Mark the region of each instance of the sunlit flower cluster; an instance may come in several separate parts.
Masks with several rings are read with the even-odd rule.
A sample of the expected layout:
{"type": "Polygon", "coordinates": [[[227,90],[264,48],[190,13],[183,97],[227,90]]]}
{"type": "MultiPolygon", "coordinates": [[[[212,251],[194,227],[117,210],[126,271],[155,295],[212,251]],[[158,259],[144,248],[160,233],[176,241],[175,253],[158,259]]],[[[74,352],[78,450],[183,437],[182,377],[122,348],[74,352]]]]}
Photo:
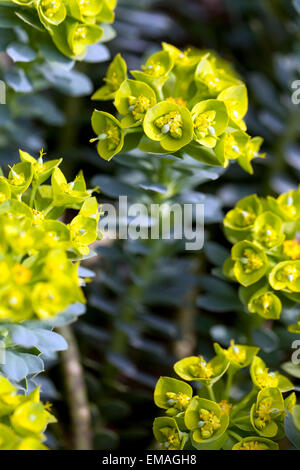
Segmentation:
{"type": "Polygon", "coordinates": [[[37,161],[25,152],[20,151],[21,162],[13,166],[6,177],[0,176],[0,321],[11,321],[16,322],[35,317],[43,319],[55,315],[77,301],[84,302],[84,297],[80,286],[81,281],[78,275],[78,260],[89,253],[89,245],[99,237],[98,224],[99,214],[97,201],[86,188],[83,174],[79,173],[74,182],[68,183],[58,166],[62,160],[43,161],[43,154],[37,161]],[[57,218],[62,216],[67,208],[79,210],[77,214],[67,225],[57,218]],[[42,184],[50,178],[52,184],[42,184]]]}
{"type": "MultiPolygon", "coordinates": [[[[255,195],[249,196],[238,202],[234,209],[228,212],[224,220],[224,230],[229,241],[234,244],[231,253],[231,258],[225,262],[224,271],[227,276],[241,284],[240,297],[250,312],[255,313],[267,319],[279,319],[282,309],[282,302],[286,299],[295,302],[300,302],[300,189],[280,195],[277,199],[271,197],[259,198],[255,195]]],[[[294,332],[300,332],[300,325],[295,324],[288,328],[294,332]]]]}
{"type": "Polygon", "coordinates": [[[63,54],[73,57],[84,56],[87,46],[94,44],[101,40],[103,33],[102,23],[112,23],[114,20],[114,10],[118,0],[10,0],[14,3],[23,7],[26,6],[31,10],[30,14],[48,31],[57,47],[63,54]]]}
{"type": "Polygon", "coordinates": [[[218,343],[214,345],[216,356],[208,362],[201,356],[194,356],[185,358],[177,362],[174,366],[174,370],[181,379],[198,384],[196,395],[190,384],[178,379],[167,377],[159,377],[154,393],[154,401],[157,406],[165,411],[166,416],[155,419],[153,429],[156,440],[160,443],[162,449],[171,450],[189,449],[208,450],[275,450],[279,448],[277,442],[285,436],[284,421],[287,411],[293,414],[296,404],[296,396],[293,391],[284,400],[283,393],[292,391],[294,387],[290,380],[278,372],[269,370],[263,360],[257,356],[259,348],[237,344],[232,340],[228,349],[223,349],[218,343]],[[239,369],[250,367],[252,389],[239,400],[233,399],[231,385],[239,369]],[[203,384],[199,390],[199,383],[203,384]]]}
{"type": "Polygon", "coordinates": [[[131,71],[132,78],[128,78],[126,64],[119,53],[109,66],[104,85],[92,96],[94,100],[113,100],[119,119],[107,113],[95,110],[91,123],[97,136],[93,141],[98,141],[98,152],[101,157],[108,160],[121,151],[124,145],[136,146],[149,153],[162,154],[172,153],[181,156],[185,154],[210,165],[226,167],[231,160],[237,160],[244,170],[252,173],[251,159],[259,156],[259,150],[263,140],[259,137],[251,138],[247,133],[244,118],[248,108],[247,88],[230,65],[211,51],[190,48],[183,52],[170,44],[163,43],[162,50],[150,56],[141,69],[131,71]]]}
{"type": "Polygon", "coordinates": [[[0,450],[45,450],[48,448],[42,443],[46,440],[44,433],[48,424],[56,422],[54,416],[49,412],[50,406],[49,404],[44,405],[40,400],[40,393],[38,388],[28,395],[20,394],[15,386],[0,374],[0,450]]]}

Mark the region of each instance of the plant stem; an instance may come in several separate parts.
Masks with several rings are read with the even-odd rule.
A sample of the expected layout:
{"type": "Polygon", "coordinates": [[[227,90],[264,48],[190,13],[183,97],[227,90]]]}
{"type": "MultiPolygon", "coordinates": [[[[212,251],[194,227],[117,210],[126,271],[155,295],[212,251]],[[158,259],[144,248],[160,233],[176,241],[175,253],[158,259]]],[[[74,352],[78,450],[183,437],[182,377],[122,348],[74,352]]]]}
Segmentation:
{"type": "Polygon", "coordinates": [[[232,384],[234,373],[228,373],[227,378],[226,384],[224,392],[224,399],[227,400],[228,400],[230,392],[230,389],[232,384]]]}
{"type": "Polygon", "coordinates": [[[239,442],[240,441],[243,439],[240,435],[234,432],[235,431],[228,430],[228,434],[230,435],[239,442]]]}
{"type": "Polygon", "coordinates": [[[54,207],[54,206],[50,204],[46,209],[44,212],[45,216],[47,216],[54,207]]]}
{"type": "Polygon", "coordinates": [[[195,306],[198,293],[196,289],[192,289],[194,290],[186,297],[184,305],[180,309],[177,316],[177,322],[180,328],[181,334],[180,339],[175,341],[174,348],[174,352],[178,360],[192,355],[194,350],[196,346],[197,341],[195,331],[195,319],[197,312],[195,306]]]}
{"type": "Polygon", "coordinates": [[[91,414],[90,413],[87,392],[84,377],[84,373],[80,361],[80,355],[76,339],[70,326],[64,326],[59,329],[59,333],[63,335],[68,344],[68,350],[60,352],[61,360],[61,364],[65,386],[65,390],[69,407],[71,421],[72,439],[74,450],[92,450],[91,414]]]}
{"type": "MultiPolygon", "coordinates": [[[[188,293],[182,305],[179,309],[177,317],[177,322],[180,328],[181,333],[181,337],[175,341],[174,347],[174,351],[176,358],[181,359],[193,355],[197,342],[197,337],[195,323],[198,311],[196,305],[197,298],[199,294],[199,290],[197,286],[188,293]]],[[[193,263],[192,274],[196,276],[200,275],[203,271],[204,257],[203,252],[197,253],[197,259],[193,263]]]]}
{"type": "MultiPolygon", "coordinates": [[[[164,241],[158,238],[159,239],[150,239],[148,244],[149,252],[139,260],[139,264],[136,270],[136,275],[139,281],[138,283],[133,281],[129,287],[124,300],[123,306],[117,321],[126,324],[132,324],[136,319],[138,305],[142,302],[145,288],[150,281],[158,259],[162,256],[164,249],[164,241]]],[[[125,354],[128,347],[128,341],[127,334],[115,325],[110,346],[109,353],[125,354]]],[[[160,158],[156,176],[158,180],[161,184],[166,184],[168,177],[168,163],[165,158],[160,158]]],[[[105,368],[105,375],[110,377],[114,375],[116,369],[108,363],[105,368]]],[[[157,203],[160,202],[160,195],[153,196],[153,203],[157,203]]]]}
{"type": "Polygon", "coordinates": [[[34,200],[38,186],[37,185],[33,185],[32,188],[30,196],[30,197],[29,205],[32,209],[33,207],[34,200]]]}
{"type": "Polygon", "coordinates": [[[241,410],[247,405],[252,398],[256,395],[257,391],[253,386],[253,389],[236,405],[232,408],[231,415],[231,419],[241,410]]]}
{"type": "Polygon", "coordinates": [[[210,399],[215,402],[216,402],[216,398],[214,393],[212,385],[206,385],[209,395],[210,399]]]}

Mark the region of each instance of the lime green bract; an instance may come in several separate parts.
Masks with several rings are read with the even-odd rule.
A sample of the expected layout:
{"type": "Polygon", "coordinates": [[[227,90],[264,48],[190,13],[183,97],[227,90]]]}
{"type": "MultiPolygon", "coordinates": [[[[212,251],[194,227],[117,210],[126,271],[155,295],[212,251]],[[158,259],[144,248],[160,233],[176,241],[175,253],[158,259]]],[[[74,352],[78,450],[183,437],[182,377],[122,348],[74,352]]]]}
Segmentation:
{"type": "Polygon", "coordinates": [[[17,388],[4,377],[0,374],[0,450],[47,450],[47,448],[43,443],[45,439],[44,431],[49,423],[55,423],[56,419],[49,411],[49,404],[44,405],[40,400],[39,387],[28,395],[20,394],[17,388]]]}
{"type": "Polygon", "coordinates": [[[0,180],[0,267],[1,271],[0,288],[0,321],[17,322],[34,318],[43,319],[54,316],[76,302],[85,302],[84,296],[80,286],[81,282],[78,273],[78,263],[74,261],[89,253],[89,245],[100,236],[98,229],[99,211],[97,201],[86,188],[82,172],[69,184],[58,166],[62,160],[43,162],[43,156],[36,160],[25,152],[20,151],[21,162],[12,167],[7,178],[3,176],[0,180]],[[78,214],[67,224],[57,220],[67,208],[78,209],[78,214]],[[51,184],[42,184],[51,176],[51,184]]]}
{"type": "MultiPolygon", "coordinates": [[[[259,198],[255,195],[248,196],[238,202],[236,206],[226,214],[224,221],[224,231],[227,238],[233,245],[230,258],[224,263],[224,274],[232,280],[240,284],[240,298],[249,311],[269,320],[276,320],[280,318],[283,303],[287,301],[296,303],[300,302],[300,241],[299,237],[300,217],[300,188],[276,197],[259,198]]],[[[300,323],[288,326],[290,332],[300,333],[300,323]]]]}
{"type": "Polygon", "coordinates": [[[105,100],[114,99],[114,104],[121,119],[119,125],[122,130],[118,142],[112,152],[106,151],[112,137],[106,132],[99,131],[94,121],[101,115],[107,119],[107,114],[100,111],[95,111],[92,120],[94,130],[101,142],[110,141],[106,146],[98,144],[98,152],[101,157],[107,160],[121,151],[134,132],[136,145],[140,150],[155,154],[174,154],[180,158],[186,154],[208,165],[227,167],[231,160],[236,160],[247,172],[252,173],[251,161],[258,156],[262,141],[260,137],[251,138],[246,132],[246,125],[244,119],[248,107],[247,88],[227,62],[219,58],[214,52],[195,49],[189,49],[183,52],[170,44],[163,43],[162,50],[150,56],[141,69],[131,71],[132,78],[127,77],[127,65],[119,53],[109,66],[104,85],[92,96],[92,100],[105,100]]]}
{"type": "Polygon", "coordinates": [[[279,450],[278,442],[285,437],[285,418],[288,412],[292,415],[294,422],[298,423],[298,407],[293,385],[290,380],[278,372],[269,370],[263,360],[258,356],[259,348],[235,343],[232,339],[227,350],[215,342],[214,347],[216,354],[209,362],[201,356],[186,357],[174,364],[174,370],[181,378],[191,383],[169,377],[160,377],[155,387],[154,396],[155,403],[167,416],[156,418],[153,425],[154,436],[164,450],[219,450],[279,450]],[[239,378],[245,377],[245,373],[238,373],[246,367],[250,373],[252,390],[236,399],[236,390],[242,390],[237,386],[232,388],[233,380],[238,382],[239,378]],[[292,392],[284,398],[285,392],[292,392]],[[195,388],[190,385],[196,384],[195,388]]]}
{"type": "Polygon", "coordinates": [[[76,59],[84,57],[88,46],[99,42],[103,35],[102,23],[112,23],[114,20],[114,11],[117,1],[105,0],[9,0],[15,4],[29,9],[30,16],[37,25],[40,21],[41,28],[44,28],[50,35],[57,48],[65,55],[76,59]]]}

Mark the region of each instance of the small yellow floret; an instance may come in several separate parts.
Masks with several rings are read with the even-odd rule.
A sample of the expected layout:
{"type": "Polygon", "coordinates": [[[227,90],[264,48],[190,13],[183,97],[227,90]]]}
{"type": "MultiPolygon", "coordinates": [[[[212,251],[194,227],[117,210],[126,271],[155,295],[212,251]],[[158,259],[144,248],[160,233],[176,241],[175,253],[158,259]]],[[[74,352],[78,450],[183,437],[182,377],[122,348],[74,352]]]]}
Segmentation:
{"type": "Polygon", "coordinates": [[[250,249],[245,249],[243,253],[244,257],[240,260],[243,264],[243,268],[245,273],[250,273],[259,269],[263,266],[263,261],[261,258],[254,250],[250,249]]]}
{"type": "Polygon", "coordinates": [[[165,449],[172,450],[178,450],[180,447],[180,440],[178,432],[175,428],[165,427],[160,429],[161,434],[163,435],[166,440],[165,439],[164,445],[163,443],[165,449]]]}
{"type": "Polygon", "coordinates": [[[61,1],[59,0],[43,0],[41,3],[42,7],[43,7],[45,15],[49,17],[51,17],[55,15],[59,10],[61,6],[61,1]]]}
{"type": "Polygon", "coordinates": [[[201,435],[203,439],[208,439],[221,427],[221,423],[219,418],[216,415],[214,411],[209,411],[205,409],[200,409],[200,414],[199,412],[200,420],[198,424],[200,428],[201,435]]]}
{"type": "Polygon", "coordinates": [[[244,347],[243,346],[239,346],[235,344],[234,340],[231,340],[230,345],[230,346],[227,350],[227,355],[228,359],[233,361],[239,364],[243,364],[245,362],[246,358],[246,351],[244,347]]]}
{"type": "Polygon", "coordinates": [[[189,403],[191,398],[187,395],[180,392],[176,393],[172,392],[167,392],[166,394],[169,399],[169,401],[171,404],[171,406],[179,410],[180,411],[184,411],[187,407],[189,403]]]}
{"type": "Polygon", "coordinates": [[[221,415],[229,414],[232,407],[232,404],[225,400],[222,400],[219,404],[221,411],[221,415]]]}
{"type": "Polygon", "coordinates": [[[292,259],[299,259],[300,257],[300,244],[299,240],[295,239],[297,240],[290,240],[284,241],[283,246],[283,253],[292,259]]]}
{"type": "Polygon", "coordinates": [[[25,266],[21,264],[16,264],[13,268],[12,270],[14,282],[15,282],[20,285],[25,284],[29,282],[32,276],[32,273],[30,269],[29,269],[25,266]]]}
{"type": "Polygon", "coordinates": [[[129,108],[132,114],[133,118],[137,121],[141,120],[148,109],[151,105],[151,101],[148,97],[144,96],[140,95],[142,96],[134,97],[129,97],[129,103],[130,107],[129,108]]]}
{"type": "Polygon", "coordinates": [[[199,378],[207,379],[211,378],[214,374],[213,368],[212,368],[211,364],[206,362],[204,358],[201,356],[199,356],[199,362],[190,366],[189,369],[192,375],[199,378]]]}
{"type": "Polygon", "coordinates": [[[155,125],[161,130],[163,134],[170,134],[171,137],[175,139],[180,139],[182,136],[183,130],[182,132],[183,122],[182,117],[179,111],[173,111],[169,113],[164,115],[157,119],[156,118],[155,125]]]}
{"type": "Polygon", "coordinates": [[[183,97],[172,98],[174,97],[170,97],[166,99],[166,101],[173,102],[180,106],[184,107],[185,105],[186,107],[187,101],[182,98],[183,97]]]}
{"type": "Polygon", "coordinates": [[[278,386],[278,378],[276,373],[271,372],[270,373],[268,368],[264,368],[266,369],[260,369],[256,371],[256,380],[260,387],[265,387],[269,388],[278,386]]]}
{"type": "Polygon", "coordinates": [[[254,440],[252,441],[245,442],[237,449],[242,450],[268,450],[268,447],[264,444],[260,442],[254,440]]]}

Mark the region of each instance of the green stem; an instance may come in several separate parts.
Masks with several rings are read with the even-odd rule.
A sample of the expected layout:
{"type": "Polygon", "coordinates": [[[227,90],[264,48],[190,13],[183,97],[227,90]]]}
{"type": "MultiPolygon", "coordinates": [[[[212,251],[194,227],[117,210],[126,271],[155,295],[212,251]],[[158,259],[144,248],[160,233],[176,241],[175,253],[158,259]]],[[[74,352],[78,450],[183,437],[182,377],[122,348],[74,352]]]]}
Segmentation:
{"type": "MultiPolygon", "coordinates": [[[[147,255],[141,258],[137,269],[136,274],[140,282],[137,284],[133,281],[124,297],[125,299],[119,316],[117,321],[126,324],[132,324],[135,320],[137,307],[143,300],[145,288],[151,280],[157,261],[163,254],[165,246],[163,240],[159,239],[149,239],[149,251],[147,255]]],[[[109,351],[124,355],[128,347],[128,341],[127,334],[119,328],[115,327],[113,333],[109,351]]],[[[161,184],[167,184],[168,176],[168,161],[163,158],[158,159],[159,165],[157,169],[156,177],[161,184]]],[[[115,373],[115,368],[109,364],[107,364],[105,370],[107,376],[111,378],[115,373]]],[[[160,196],[156,195],[153,199],[152,203],[155,204],[160,202],[160,196]]]]}
{"type": "Polygon", "coordinates": [[[229,430],[228,431],[227,430],[228,434],[238,441],[238,442],[242,440],[243,439],[240,435],[233,431],[229,430]]]}
{"type": "Polygon", "coordinates": [[[235,372],[231,373],[228,373],[227,378],[226,384],[224,392],[224,399],[227,400],[228,400],[230,393],[230,387],[231,389],[233,379],[235,372]]]}
{"type": "Polygon", "coordinates": [[[34,201],[36,193],[38,187],[37,185],[33,185],[32,188],[30,196],[29,206],[32,208],[33,208],[34,201]]]}
{"type": "Polygon", "coordinates": [[[213,386],[211,385],[206,385],[208,393],[209,393],[209,396],[212,401],[216,402],[216,398],[213,390],[213,386]]]}
{"type": "Polygon", "coordinates": [[[54,207],[54,206],[50,204],[44,212],[44,213],[46,217],[49,213],[54,207]]]}
{"type": "Polygon", "coordinates": [[[256,395],[257,391],[254,387],[253,388],[238,404],[233,406],[232,410],[230,415],[231,419],[241,410],[246,407],[246,406],[255,395],[256,395]]]}
{"type": "Polygon", "coordinates": [[[160,101],[163,101],[164,99],[164,97],[162,89],[162,85],[158,85],[156,89],[157,89],[157,94],[160,101]]]}

